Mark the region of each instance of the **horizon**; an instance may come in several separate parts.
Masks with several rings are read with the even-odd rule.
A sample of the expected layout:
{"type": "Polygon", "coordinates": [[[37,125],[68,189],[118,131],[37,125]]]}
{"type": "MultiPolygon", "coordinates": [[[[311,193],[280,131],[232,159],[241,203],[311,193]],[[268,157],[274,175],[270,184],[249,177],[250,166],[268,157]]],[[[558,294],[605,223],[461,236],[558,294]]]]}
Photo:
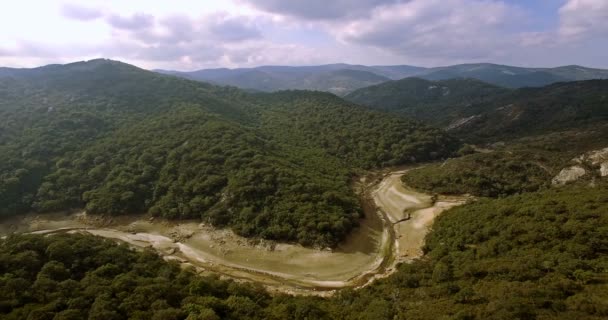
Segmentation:
{"type": "Polygon", "coordinates": [[[60,63],[60,62],[55,63],[53,62],[46,64],[27,67],[15,67],[0,65],[0,68],[17,69],[33,69],[56,65],[64,66],[76,63],[85,63],[100,60],[107,60],[127,64],[148,71],[166,71],[181,72],[185,73],[206,70],[216,70],[225,69],[229,70],[246,69],[252,69],[268,67],[286,67],[299,68],[338,65],[376,67],[384,67],[403,66],[429,69],[442,68],[463,65],[490,65],[510,67],[534,69],[550,69],[564,67],[580,67],[590,69],[608,70],[608,68],[600,68],[579,64],[547,66],[531,66],[509,65],[491,62],[464,63],[460,64],[431,66],[424,66],[401,64],[354,64],[342,62],[327,63],[314,65],[262,65],[243,67],[236,67],[232,68],[228,67],[211,67],[198,69],[188,70],[153,68],[151,69],[142,67],[135,64],[120,60],[102,57],[101,57],[84,60],[72,61],[60,63]]]}
{"type": "Polygon", "coordinates": [[[263,66],[314,66],[339,63],[358,65],[404,65],[430,67],[483,63],[524,67],[547,68],[569,65],[608,69],[608,61],[604,56],[608,49],[608,40],[605,36],[608,31],[608,0],[588,0],[525,1],[517,0],[364,0],[327,2],[319,0],[298,1],[256,0],[229,0],[220,2],[179,0],[171,3],[156,1],[110,1],[94,0],[86,2],[55,0],[40,2],[28,0],[12,4],[0,13],[0,66],[25,68],[105,57],[152,70],[157,69],[187,71],[215,68],[251,68],[263,66]]]}

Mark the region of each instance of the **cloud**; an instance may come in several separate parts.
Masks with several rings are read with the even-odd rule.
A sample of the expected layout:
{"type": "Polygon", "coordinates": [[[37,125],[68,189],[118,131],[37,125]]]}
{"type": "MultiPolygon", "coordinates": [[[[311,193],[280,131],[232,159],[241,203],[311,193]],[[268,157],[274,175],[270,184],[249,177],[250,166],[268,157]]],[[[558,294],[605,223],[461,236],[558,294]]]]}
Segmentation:
{"type": "Polygon", "coordinates": [[[358,19],[335,28],[334,32],[338,38],[345,42],[368,46],[372,46],[410,57],[432,57],[456,59],[485,59],[494,55],[504,47],[511,45],[518,30],[511,27],[514,21],[522,20],[523,13],[516,7],[495,1],[467,0],[414,0],[409,2],[376,8],[368,19],[358,19]]]}
{"type": "Polygon", "coordinates": [[[559,34],[565,37],[578,38],[596,35],[608,37],[608,1],[604,0],[569,0],[565,5],[561,7],[559,11],[560,19],[560,23],[559,34]]]}
{"type": "Polygon", "coordinates": [[[209,29],[210,33],[215,36],[218,40],[229,41],[241,41],[251,39],[257,39],[262,37],[261,32],[253,19],[245,17],[233,17],[217,16],[214,21],[210,24],[209,29]]]}
{"type": "Polygon", "coordinates": [[[93,8],[86,7],[74,4],[64,4],[61,8],[61,14],[65,17],[76,20],[85,21],[94,20],[102,17],[103,13],[101,10],[93,8]]]}
{"type": "Polygon", "coordinates": [[[253,60],[248,57],[244,57],[244,52],[249,51],[253,54],[262,47],[268,47],[268,42],[264,40],[259,24],[268,23],[261,18],[229,15],[225,13],[217,13],[195,18],[185,15],[174,15],[149,19],[150,23],[130,24],[128,29],[124,24],[108,23],[113,29],[113,43],[106,46],[102,46],[97,49],[102,55],[107,56],[132,60],[153,62],[165,65],[178,63],[182,65],[200,66],[204,65],[216,66],[220,64],[233,64],[235,60],[241,62],[253,60]]]}
{"type": "MultiPolygon", "coordinates": [[[[0,62],[13,64],[17,61],[67,61],[100,56],[136,63],[145,67],[188,69],[225,66],[232,67],[265,64],[315,64],[341,62],[368,64],[409,64],[429,66],[470,62],[492,62],[523,65],[583,64],[608,67],[604,54],[608,48],[608,0],[563,0],[542,10],[528,2],[511,0],[236,0],[214,4],[205,11],[190,12],[171,5],[150,7],[150,11],[141,12],[129,2],[115,2],[97,1],[98,7],[57,2],[44,10],[56,10],[57,16],[41,15],[35,19],[49,29],[22,26],[19,33],[5,32],[0,49],[0,62]],[[89,22],[84,24],[73,20],[89,22]]],[[[5,31],[18,24],[10,21],[11,14],[4,13],[5,31]]],[[[29,12],[25,4],[21,12],[29,12]]]]}
{"type": "Polygon", "coordinates": [[[0,57],[11,57],[15,55],[13,51],[7,48],[1,47],[0,48],[0,57]]]}
{"type": "Polygon", "coordinates": [[[107,17],[106,20],[112,27],[119,29],[136,30],[143,29],[151,27],[154,23],[154,16],[146,14],[141,13],[137,13],[129,17],[125,17],[118,15],[113,14],[107,17]]]}
{"type": "Polygon", "coordinates": [[[306,20],[332,20],[367,16],[375,7],[404,1],[396,0],[292,0],[288,1],[282,0],[239,0],[242,2],[247,3],[260,10],[276,14],[290,16],[306,20]]]}

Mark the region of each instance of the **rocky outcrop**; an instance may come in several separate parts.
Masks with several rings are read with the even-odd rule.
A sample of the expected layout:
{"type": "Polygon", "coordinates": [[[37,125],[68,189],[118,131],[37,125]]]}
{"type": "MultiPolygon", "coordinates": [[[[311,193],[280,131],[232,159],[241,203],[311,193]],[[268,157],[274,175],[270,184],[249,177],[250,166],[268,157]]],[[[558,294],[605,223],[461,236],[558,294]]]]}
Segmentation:
{"type": "Polygon", "coordinates": [[[446,128],[447,131],[458,129],[462,127],[467,125],[477,119],[481,117],[480,115],[474,115],[469,117],[458,119],[454,121],[449,125],[446,128]]]}
{"type": "Polygon", "coordinates": [[[608,176],[608,148],[604,148],[604,149],[593,151],[589,153],[588,158],[590,163],[594,166],[599,166],[600,168],[600,176],[603,177],[608,176]]]}
{"type": "Polygon", "coordinates": [[[586,175],[586,170],[580,166],[573,166],[566,168],[562,169],[558,175],[552,179],[552,185],[564,185],[570,182],[576,181],[577,180],[585,175],[586,175]]]}
{"type": "Polygon", "coordinates": [[[608,176],[608,148],[591,151],[572,159],[572,166],[562,169],[558,175],[552,179],[552,184],[557,186],[562,185],[579,180],[581,178],[589,173],[592,176],[596,176],[604,177],[608,176]]]}

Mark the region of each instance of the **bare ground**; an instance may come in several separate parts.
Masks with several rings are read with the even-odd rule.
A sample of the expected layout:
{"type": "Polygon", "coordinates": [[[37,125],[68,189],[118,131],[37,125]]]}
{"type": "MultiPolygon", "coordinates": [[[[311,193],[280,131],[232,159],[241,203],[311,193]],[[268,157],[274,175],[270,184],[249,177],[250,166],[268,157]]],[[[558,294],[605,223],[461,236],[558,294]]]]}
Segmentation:
{"type": "Polygon", "coordinates": [[[337,289],[348,287],[361,287],[371,283],[374,279],[387,276],[394,271],[396,263],[409,261],[421,256],[424,238],[434,218],[443,211],[466,202],[466,197],[439,197],[435,200],[431,195],[420,193],[403,186],[400,179],[405,171],[396,171],[382,176],[375,173],[355,184],[355,188],[361,195],[366,216],[361,222],[361,227],[354,231],[344,243],[334,250],[319,250],[296,245],[243,238],[226,229],[216,229],[196,221],[174,222],[140,216],[112,217],[92,216],[82,213],[39,215],[30,215],[3,221],[0,225],[0,236],[12,233],[45,233],[70,232],[87,233],[128,243],[137,248],[153,248],[168,260],[175,260],[186,266],[192,266],[202,273],[213,272],[235,279],[258,282],[267,286],[270,290],[298,294],[330,295],[337,289]],[[412,219],[400,222],[407,211],[412,219]]]}

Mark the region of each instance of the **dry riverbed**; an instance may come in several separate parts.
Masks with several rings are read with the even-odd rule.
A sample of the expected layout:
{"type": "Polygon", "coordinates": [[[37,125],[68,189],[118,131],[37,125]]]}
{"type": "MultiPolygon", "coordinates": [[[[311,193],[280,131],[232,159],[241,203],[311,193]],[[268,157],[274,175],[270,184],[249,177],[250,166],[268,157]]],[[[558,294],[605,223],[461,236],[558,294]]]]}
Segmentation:
{"type": "Polygon", "coordinates": [[[385,176],[372,193],[374,201],[377,207],[393,225],[395,246],[395,263],[408,262],[422,256],[422,248],[424,244],[424,239],[435,218],[444,211],[451,208],[465,203],[471,199],[467,196],[456,196],[430,195],[418,192],[403,185],[401,178],[408,170],[390,172],[385,176]]]}
{"type": "Polygon", "coordinates": [[[465,202],[465,197],[434,197],[405,188],[401,183],[400,178],[404,171],[396,171],[386,175],[378,182],[362,180],[358,183],[366,215],[360,225],[343,244],[333,250],[323,250],[307,248],[298,245],[248,239],[235,235],[231,230],[220,230],[196,221],[168,221],[140,216],[117,217],[107,218],[79,213],[67,214],[31,215],[4,221],[0,225],[0,235],[29,232],[51,234],[60,232],[87,233],[128,243],[137,248],[153,248],[168,260],[176,260],[187,266],[193,266],[202,273],[213,272],[229,277],[262,283],[272,290],[297,294],[310,294],[329,295],[336,289],[347,287],[361,287],[380,277],[390,274],[395,268],[395,264],[409,261],[420,256],[424,238],[435,216],[447,209],[465,202]],[[410,220],[401,221],[409,215],[410,220]]]}

